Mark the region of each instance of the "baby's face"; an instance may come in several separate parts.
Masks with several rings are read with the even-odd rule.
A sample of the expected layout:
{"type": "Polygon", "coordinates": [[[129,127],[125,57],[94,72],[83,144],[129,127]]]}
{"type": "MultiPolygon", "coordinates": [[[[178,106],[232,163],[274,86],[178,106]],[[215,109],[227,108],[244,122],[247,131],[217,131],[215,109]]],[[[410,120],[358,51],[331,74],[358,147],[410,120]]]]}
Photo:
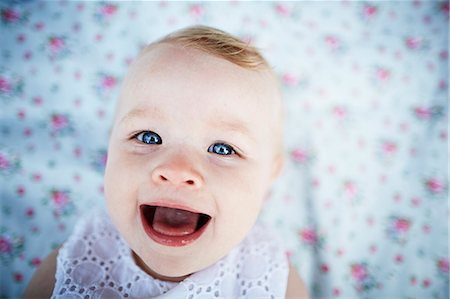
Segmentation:
{"type": "Polygon", "coordinates": [[[266,193],[279,169],[281,157],[278,146],[279,98],[275,81],[268,71],[253,71],[244,69],[225,60],[191,49],[185,49],[169,44],[160,44],[139,57],[132,66],[124,83],[110,140],[105,180],[105,193],[109,212],[114,223],[135,254],[139,264],[148,272],[160,278],[181,277],[200,270],[219,260],[244,238],[256,220],[266,193]]]}

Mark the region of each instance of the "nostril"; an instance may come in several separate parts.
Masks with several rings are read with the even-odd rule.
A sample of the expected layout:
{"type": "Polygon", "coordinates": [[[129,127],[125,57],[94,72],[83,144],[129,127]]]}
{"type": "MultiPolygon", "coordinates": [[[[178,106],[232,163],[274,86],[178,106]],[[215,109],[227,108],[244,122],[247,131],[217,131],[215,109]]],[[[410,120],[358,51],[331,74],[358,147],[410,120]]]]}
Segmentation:
{"type": "Polygon", "coordinates": [[[192,171],[186,171],[182,169],[181,170],[175,169],[174,170],[170,169],[163,169],[157,168],[152,172],[151,177],[152,181],[157,184],[170,184],[177,187],[197,188],[201,187],[203,183],[201,177],[192,171]]]}

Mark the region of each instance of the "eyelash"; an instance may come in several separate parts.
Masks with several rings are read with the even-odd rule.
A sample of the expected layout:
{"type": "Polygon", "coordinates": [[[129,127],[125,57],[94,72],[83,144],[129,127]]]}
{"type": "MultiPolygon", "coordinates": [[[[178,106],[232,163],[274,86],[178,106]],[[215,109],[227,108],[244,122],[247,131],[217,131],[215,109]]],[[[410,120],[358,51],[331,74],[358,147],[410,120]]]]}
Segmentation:
{"type": "MultiPolygon", "coordinates": [[[[133,135],[132,139],[137,139],[140,143],[152,145],[157,144],[162,144],[162,139],[157,133],[150,131],[143,131],[133,135]],[[149,133],[153,135],[147,137],[147,140],[154,140],[153,136],[154,137],[156,138],[156,141],[149,143],[151,142],[144,142],[145,135],[149,133]]],[[[230,145],[226,143],[222,142],[217,142],[210,145],[207,150],[208,152],[216,154],[221,156],[225,156],[236,155],[237,153],[234,148],[230,145]],[[225,151],[228,153],[223,153],[223,154],[215,152],[214,153],[214,149],[221,152],[225,151]]]]}
{"type": "Polygon", "coordinates": [[[218,155],[226,156],[231,155],[235,155],[236,153],[236,152],[233,147],[225,143],[219,142],[220,143],[215,143],[209,146],[208,151],[209,152],[214,153],[218,155]],[[228,154],[221,154],[214,152],[215,147],[216,149],[219,147],[221,147],[222,151],[224,148],[228,151],[230,151],[230,153],[228,154]]]}
{"type": "Polygon", "coordinates": [[[147,144],[162,144],[162,139],[157,133],[150,131],[142,131],[132,137],[135,139],[136,139],[142,143],[147,144]],[[147,138],[156,137],[158,141],[150,143],[144,142],[144,135],[146,134],[149,133],[154,134],[154,135],[147,138]],[[140,138],[138,137],[143,136],[140,138]]]}

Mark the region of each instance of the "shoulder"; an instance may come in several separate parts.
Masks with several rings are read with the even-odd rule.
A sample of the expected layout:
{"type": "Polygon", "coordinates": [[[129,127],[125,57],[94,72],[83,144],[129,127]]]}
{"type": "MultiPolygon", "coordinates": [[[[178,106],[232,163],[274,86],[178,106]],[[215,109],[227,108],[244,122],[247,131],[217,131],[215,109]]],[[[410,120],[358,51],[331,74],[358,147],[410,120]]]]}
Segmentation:
{"type": "Polygon", "coordinates": [[[22,298],[50,298],[53,292],[56,280],[55,278],[57,259],[59,248],[51,252],[38,268],[34,274],[23,295],[22,298]]]}
{"type": "Polygon", "coordinates": [[[287,283],[286,298],[310,299],[309,298],[307,290],[307,289],[304,283],[293,266],[290,266],[289,268],[288,285],[287,283]]]}

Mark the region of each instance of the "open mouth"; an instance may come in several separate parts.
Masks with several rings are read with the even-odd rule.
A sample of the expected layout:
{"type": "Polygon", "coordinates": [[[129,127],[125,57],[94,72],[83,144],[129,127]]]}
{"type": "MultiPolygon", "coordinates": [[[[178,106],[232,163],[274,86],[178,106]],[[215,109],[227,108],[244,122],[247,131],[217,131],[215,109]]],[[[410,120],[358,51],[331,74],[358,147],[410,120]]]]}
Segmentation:
{"type": "Polygon", "coordinates": [[[141,205],[140,208],[142,222],[147,235],[154,241],[160,244],[168,246],[173,246],[177,247],[186,245],[191,243],[200,237],[205,230],[211,219],[211,216],[201,213],[197,213],[181,209],[161,206],[149,205],[141,205]]]}

